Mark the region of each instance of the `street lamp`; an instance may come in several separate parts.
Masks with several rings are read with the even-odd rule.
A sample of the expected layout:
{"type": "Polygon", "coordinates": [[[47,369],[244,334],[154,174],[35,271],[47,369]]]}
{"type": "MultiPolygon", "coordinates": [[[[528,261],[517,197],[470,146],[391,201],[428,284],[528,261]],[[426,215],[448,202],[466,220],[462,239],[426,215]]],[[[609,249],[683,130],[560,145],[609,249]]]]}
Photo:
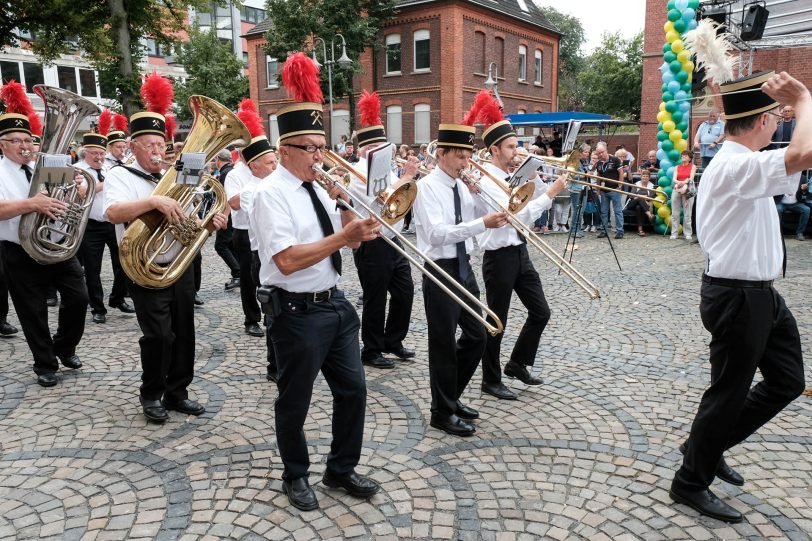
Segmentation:
{"type": "Polygon", "coordinates": [[[346,50],[346,42],[344,36],[337,32],[331,40],[331,54],[329,58],[327,56],[325,40],[319,37],[315,37],[313,41],[312,59],[317,67],[323,66],[318,62],[316,50],[319,41],[321,43],[324,57],[328,72],[329,105],[330,115],[330,133],[327,141],[332,145],[333,100],[332,81],[332,65],[337,64],[342,67],[346,67],[352,65],[353,61],[348,56],[346,50]],[[336,61],[335,56],[335,44],[334,42],[336,37],[340,38],[342,49],[341,55],[336,61]]]}
{"type": "Polygon", "coordinates": [[[494,95],[498,102],[501,108],[505,108],[503,102],[498,92],[498,71],[496,62],[491,62],[488,67],[488,76],[484,84],[485,88],[493,91],[494,95]]]}

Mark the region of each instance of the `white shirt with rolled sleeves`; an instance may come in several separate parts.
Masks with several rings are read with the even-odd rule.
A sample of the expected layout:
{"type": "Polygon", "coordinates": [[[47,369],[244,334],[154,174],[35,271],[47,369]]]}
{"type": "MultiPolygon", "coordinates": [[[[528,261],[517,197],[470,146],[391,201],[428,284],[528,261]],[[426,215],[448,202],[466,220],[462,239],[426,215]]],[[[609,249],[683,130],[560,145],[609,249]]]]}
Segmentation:
{"type": "MultiPolygon", "coordinates": [[[[251,215],[253,204],[254,195],[260,184],[264,180],[252,175],[251,179],[240,193],[240,209],[248,218],[248,230],[250,246],[252,251],[258,250],[258,242],[256,234],[256,228],[253,223],[251,215]]],[[[266,179],[270,178],[270,174],[267,178],[266,179]]]]}
{"type": "MultiPolygon", "coordinates": [[[[226,177],[224,186],[228,200],[235,195],[242,192],[243,188],[250,182],[253,177],[251,170],[244,162],[241,161],[236,163],[226,177]]],[[[248,216],[244,211],[232,209],[231,213],[232,225],[235,229],[245,230],[249,229],[248,216]]]]}
{"type": "MultiPolygon", "coordinates": [[[[367,185],[354,175],[350,174],[351,180],[349,190],[353,196],[359,199],[380,216],[382,206],[376,197],[371,197],[367,196],[367,185]]],[[[366,158],[362,158],[353,166],[360,172],[366,172],[367,168],[367,162],[366,158]]],[[[386,227],[382,226],[380,232],[387,237],[391,239],[396,235],[386,227]]],[[[392,228],[398,233],[402,232],[403,224],[403,219],[392,225],[392,228]]],[[[390,172],[390,182],[393,187],[399,180],[394,172],[390,172]]],[[[365,218],[368,214],[359,204],[354,206],[365,218]]]]}
{"type": "Polygon", "coordinates": [[[432,260],[457,258],[456,243],[464,241],[467,253],[472,253],[474,246],[473,237],[484,232],[486,228],[482,217],[490,211],[481,200],[481,196],[473,196],[465,184],[460,180],[452,178],[438,167],[420,181],[414,210],[417,226],[417,245],[419,250],[432,260]],[[453,189],[456,184],[460,198],[462,222],[456,225],[453,189]]]}
{"type": "Polygon", "coordinates": [[[706,257],[705,274],[718,278],[761,281],[773,280],[781,274],[783,259],[783,250],[779,219],[772,197],[789,192],[797,187],[797,175],[787,175],[785,164],[786,149],[756,152],[734,141],[727,141],[704,171],[698,188],[696,214],[698,238],[706,257]]]}
{"type": "MultiPolygon", "coordinates": [[[[515,228],[508,224],[502,227],[487,229],[477,237],[478,244],[484,250],[493,250],[510,246],[515,246],[522,243],[520,235],[515,228]]],[[[552,201],[545,193],[547,186],[540,190],[537,184],[530,202],[519,213],[515,214],[518,219],[525,224],[532,224],[545,210],[549,210],[552,205],[552,201]]],[[[481,187],[504,208],[508,207],[509,197],[502,189],[489,179],[483,177],[480,181],[481,187]]],[[[493,164],[486,164],[486,170],[498,179],[504,179],[509,175],[493,164]]]]}
{"type": "MultiPolygon", "coordinates": [[[[250,222],[255,229],[261,266],[260,273],[260,283],[281,288],[290,292],[303,293],[324,291],[338,284],[340,276],[334,269],[329,256],[311,266],[285,276],[274,263],[273,256],[292,246],[312,243],[323,239],[324,235],[308,192],[302,185],[302,181],[280,164],[264,183],[259,184],[252,198],[250,222]]],[[[340,211],[336,209],[336,203],[318,183],[314,182],[314,189],[332,222],[334,231],[339,231],[342,227],[340,211]]]]}
{"type": "MultiPolygon", "coordinates": [[[[104,212],[104,203],[105,199],[104,194],[104,190],[100,191],[96,191],[89,215],[90,219],[101,222],[107,221],[104,212]]],[[[82,160],[76,164],[76,166],[86,171],[98,182],[98,175],[95,169],[90,166],[86,161],[82,160]]],[[[105,167],[102,167],[102,175],[107,178],[105,167]]],[[[101,184],[104,186],[105,182],[101,184]]]]}
{"type": "MultiPolygon", "coordinates": [[[[8,201],[27,199],[29,194],[30,185],[24,172],[21,165],[2,156],[0,159],[0,199],[8,201]]],[[[17,216],[4,220],[0,220],[0,240],[10,241],[19,244],[19,227],[21,216],[17,216]]],[[[33,163],[28,164],[33,171],[34,167],[33,163]]]]}

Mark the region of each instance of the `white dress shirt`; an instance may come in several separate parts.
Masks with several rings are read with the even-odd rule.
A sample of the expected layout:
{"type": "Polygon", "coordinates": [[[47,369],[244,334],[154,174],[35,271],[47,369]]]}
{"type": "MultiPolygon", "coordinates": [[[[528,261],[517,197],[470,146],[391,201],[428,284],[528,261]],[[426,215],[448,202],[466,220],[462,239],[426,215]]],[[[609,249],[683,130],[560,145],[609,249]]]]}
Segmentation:
{"type": "MultiPolygon", "coordinates": [[[[300,180],[280,164],[267,180],[259,185],[254,193],[250,221],[255,224],[260,262],[260,281],[262,285],[276,286],[290,292],[302,293],[324,291],[338,284],[340,276],[334,269],[329,256],[311,266],[287,275],[282,274],[272,257],[292,246],[313,243],[323,239],[324,235],[310,197],[300,180]]],[[[342,227],[340,211],[336,209],[336,203],[318,183],[314,182],[314,189],[332,222],[334,231],[339,231],[342,227]]]]}
{"type": "MultiPolygon", "coordinates": [[[[95,193],[89,216],[90,219],[101,222],[107,221],[104,212],[104,189],[95,193]]],[[[104,182],[99,183],[97,171],[89,165],[86,161],[83,160],[74,165],[88,172],[92,177],[96,179],[97,185],[101,185],[104,186],[104,182]]],[[[105,178],[106,182],[107,175],[105,166],[102,169],[102,174],[105,178]]]]}
{"type": "Polygon", "coordinates": [[[473,237],[486,230],[482,217],[489,212],[479,196],[474,197],[464,183],[460,180],[451,178],[437,166],[430,174],[420,180],[418,192],[413,211],[417,220],[417,248],[432,260],[457,258],[456,243],[465,241],[466,252],[470,254],[474,248],[473,237]],[[460,199],[462,222],[456,225],[453,188],[456,184],[460,199]]]}
{"type": "Polygon", "coordinates": [[[761,281],[776,279],[781,272],[783,257],[782,241],[778,216],[772,196],[783,194],[795,189],[798,175],[789,176],[785,169],[785,149],[755,152],[737,142],[727,141],[704,171],[698,188],[696,214],[698,237],[706,258],[705,273],[711,277],[761,281]]]}
{"type": "MultiPolygon", "coordinates": [[[[492,250],[522,244],[521,237],[514,227],[508,224],[502,227],[487,229],[477,236],[477,242],[483,250],[492,250]]],[[[537,185],[530,202],[519,212],[514,215],[527,226],[532,227],[533,222],[540,217],[541,213],[551,208],[553,202],[544,192],[539,196],[535,193],[540,191],[537,185]]],[[[489,179],[483,177],[480,181],[480,187],[504,208],[507,209],[509,202],[509,197],[502,189],[489,179]]],[[[508,174],[492,163],[485,166],[486,170],[499,180],[507,178],[508,174]]]]}
{"type": "MultiPolygon", "coordinates": [[[[3,156],[0,160],[0,199],[7,201],[27,199],[29,194],[30,185],[24,172],[21,165],[3,156]]],[[[10,241],[19,244],[19,227],[21,216],[19,215],[12,218],[0,221],[0,240],[10,241]]],[[[34,171],[34,162],[28,162],[29,167],[34,171]]]]}
{"type": "MultiPolygon", "coordinates": [[[[376,197],[371,197],[367,196],[367,185],[354,175],[350,174],[351,180],[349,190],[354,197],[356,197],[368,206],[380,217],[382,206],[376,197]]],[[[360,172],[367,171],[367,158],[363,157],[353,166],[360,172]]],[[[382,225],[380,233],[391,239],[395,237],[395,233],[382,225]]],[[[403,226],[403,218],[396,223],[391,225],[395,232],[401,233],[403,226]]],[[[394,172],[390,172],[390,183],[393,187],[399,180],[394,172]]],[[[364,217],[368,217],[368,213],[359,205],[354,206],[364,217]]]]}
{"type": "MultiPolygon", "coordinates": [[[[253,175],[249,167],[244,162],[240,161],[234,164],[234,167],[227,174],[224,186],[228,200],[235,195],[241,193],[242,189],[251,181],[253,175]]],[[[248,230],[248,216],[241,210],[236,210],[232,209],[231,213],[232,225],[235,229],[248,230]]]]}
{"type": "Polygon", "coordinates": [[[261,179],[252,175],[251,179],[245,186],[240,193],[240,211],[247,217],[248,225],[248,232],[251,251],[258,251],[258,242],[256,234],[256,228],[252,221],[251,217],[254,195],[259,186],[261,179]]]}
{"type": "Polygon", "coordinates": [[[117,158],[115,158],[109,151],[105,156],[105,167],[103,170],[103,172],[115,166],[119,165],[123,165],[124,160],[120,160],[121,164],[117,158]]]}

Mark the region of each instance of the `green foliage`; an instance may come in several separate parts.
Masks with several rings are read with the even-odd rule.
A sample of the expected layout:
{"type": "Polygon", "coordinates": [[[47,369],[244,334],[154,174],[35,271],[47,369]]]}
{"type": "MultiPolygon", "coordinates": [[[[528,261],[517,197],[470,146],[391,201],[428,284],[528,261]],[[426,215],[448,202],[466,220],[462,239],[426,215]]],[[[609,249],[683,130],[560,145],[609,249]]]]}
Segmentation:
{"type": "Polygon", "coordinates": [[[585,60],[585,64],[578,74],[576,82],[582,97],[584,109],[593,112],[610,114],[617,117],[639,120],[641,107],[643,32],[627,40],[618,33],[603,33],[602,44],[585,60]]]}
{"type": "Polygon", "coordinates": [[[188,107],[188,99],[191,95],[200,94],[216,100],[231,109],[236,109],[239,101],[248,96],[249,88],[248,80],[243,74],[243,62],[234,55],[230,47],[219,40],[214,29],[202,33],[197,27],[190,31],[189,41],[180,44],[177,59],[184,67],[189,77],[184,83],[175,83],[175,100],[179,107],[178,119],[192,119],[192,113],[188,107]]]}
{"type": "Polygon", "coordinates": [[[584,63],[584,58],[581,49],[585,41],[585,32],[580,20],[574,16],[565,14],[552,7],[544,6],[538,6],[546,18],[563,34],[559,43],[559,110],[576,110],[581,108],[581,99],[577,81],[577,75],[584,63]]]}

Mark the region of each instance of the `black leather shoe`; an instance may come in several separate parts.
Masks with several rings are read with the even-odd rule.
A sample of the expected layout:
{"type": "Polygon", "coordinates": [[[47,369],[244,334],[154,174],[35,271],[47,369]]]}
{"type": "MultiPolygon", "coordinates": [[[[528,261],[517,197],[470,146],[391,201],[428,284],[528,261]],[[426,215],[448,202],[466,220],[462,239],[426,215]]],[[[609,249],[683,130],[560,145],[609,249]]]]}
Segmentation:
{"type": "Polygon", "coordinates": [[[92,315],[92,320],[93,322],[98,324],[102,324],[106,322],[106,315],[102,313],[96,313],[92,315]]]}
{"type": "Polygon", "coordinates": [[[240,281],[239,277],[233,277],[227,282],[226,282],[224,287],[225,291],[229,291],[236,288],[240,287],[240,281]]]}
{"type": "Polygon", "coordinates": [[[115,304],[109,304],[110,307],[119,309],[122,313],[135,313],[134,307],[129,304],[124,300],[119,303],[115,304]]]}
{"type": "Polygon", "coordinates": [[[164,398],[163,403],[165,409],[176,411],[187,414],[197,416],[205,413],[205,407],[195,401],[190,399],[179,400],[178,402],[164,398]]]}
{"type": "Polygon", "coordinates": [[[46,299],[46,303],[48,307],[56,307],[58,303],[58,298],[54,296],[55,297],[49,297],[46,299]]]}
{"type": "Polygon", "coordinates": [[[481,387],[482,391],[495,397],[500,399],[509,400],[517,400],[517,395],[509,389],[502,383],[493,384],[489,383],[483,383],[481,387]]]}
{"type": "Polygon", "coordinates": [[[61,362],[63,366],[73,369],[77,369],[82,368],[83,364],[80,359],[77,355],[73,355],[68,357],[63,357],[57,355],[57,357],[61,362]]]}
{"type": "Polygon", "coordinates": [[[194,305],[199,306],[205,305],[204,304],[204,302],[200,296],[196,293],[195,292],[194,301],[194,305]]]}
{"type": "Polygon", "coordinates": [[[459,418],[465,420],[471,420],[479,418],[479,412],[472,408],[465,405],[458,401],[457,404],[457,409],[456,413],[459,418]]]}
{"type": "Polygon", "coordinates": [[[0,335],[6,336],[15,334],[19,331],[16,327],[10,324],[5,320],[0,326],[0,335]]]}
{"type": "Polygon", "coordinates": [[[40,386],[45,387],[52,387],[57,385],[58,379],[56,373],[47,373],[38,375],[37,382],[40,386]]]}
{"type": "MultiPolygon", "coordinates": [[[[743,486],[745,481],[742,475],[741,475],[728,465],[723,457],[720,461],[715,471],[715,476],[725,482],[738,486],[743,486]]],[[[687,448],[687,443],[682,443],[679,447],[679,451],[684,455],[687,448]]]]}
{"type": "Polygon", "coordinates": [[[476,431],[474,426],[470,423],[460,418],[456,415],[452,415],[447,418],[431,415],[430,426],[441,430],[449,434],[462,437],[472,436],[476,431]]]}
{"type": "Polygon", "coordinates": [[[617,239],[622,239],[624,238],[624,234],[621,232],[619,232],[615,234],[614,238],[617,239]]]}
{"type": "Polygon", "coordinates": [[[409,359],[415,357],[415,351],[406,348],[402,346],[392,349],[386,352],[391,354],[401,359],[409,359]]]}
{"type": "Polygon", "coordinates": [[[509,377],[517,379],[528,385],[534,386],[543,384],[543,380],[532,375],[526,366],[511,362],[508,362],[505,367],[504,374],[509,377]]]}
{"type": "Polygon", "coordinates": [[[669,494],[672,500],[678,503],[684,504],[707,516],[730,523],[738,523],[742,521],[742,514],[731,506],[722,501],[712,492],[708,489],[696,491],[689,491],[677,489],[672,485],[669,494]]]}
{"type": "Polygon", "coordinates": [[[368,498],[377,493],[380,489],[380,485],[368,477],[362,476],[353,471],[345,475],[338,475],[326,470],[322,479],[322,483],[326,486],[332,488],[342,488],[347,491],[350,495],[361,498],[368,498]]]}
{"type": "Polygon", "coordinates": [[[265,333],[260,327],[257,323],[252,323],[245,326],[245,330],[248,335],[256,337],[264,337],[265,333]]]}
{"type": "Polygon", "coordinates": [[[139,397],[143,412],[145,417],[150,421],[161,423],[165,422],[169,417],[168,413],[160,400],[147,400],[142,397],[139,397]]]}
{"type": "Polygon", "coordinates": [[[289,481],[283,479],[283,493],[287,495],[291,504],[298,509],[305,511],[313,510],[319,507],[318,501],[314,492],[310,486],[306,477],[303,477],[289,481]]]}
{"type": "Polygon", "coordinates": [[[267,375],[266,374],[267,381],[271,381],[275,383],[278,383],[279,378],[278,371],[276,370],[268,370],[267,375]]]}
{"type": "Polygon", "coordinates": [[[395,367],[394,361],[385,358],[381,355],[372,358],[366,359],[362,359],[362,363],[365,365],[377,368],[386,369],[390,369],[395,367]]]}

